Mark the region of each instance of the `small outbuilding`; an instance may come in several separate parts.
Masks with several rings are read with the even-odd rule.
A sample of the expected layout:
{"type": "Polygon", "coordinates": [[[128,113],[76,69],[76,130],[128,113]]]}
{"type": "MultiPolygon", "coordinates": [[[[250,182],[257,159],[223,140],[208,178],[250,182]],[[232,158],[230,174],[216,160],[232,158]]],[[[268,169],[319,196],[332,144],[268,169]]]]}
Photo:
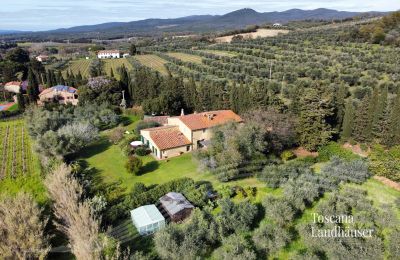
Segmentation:
{"type": "Polygon", "coordinates": [[[131,211],[131,216],[133,223],[137,229],[140,235],[146,235],[151,234],[159,230],[165,226],[165,219],[155,205],[146,205],[137,208],[131,211]]]}
{"type": "Polygon", "coordinates": [[[172,192],[170,192],[165,195],[159,199],[161,209],[166,213],[172,222],[178,222],[182,221],[188,217],[191,213],[191,212],[194,208],[194,206],[180,193],[172,192]]]}

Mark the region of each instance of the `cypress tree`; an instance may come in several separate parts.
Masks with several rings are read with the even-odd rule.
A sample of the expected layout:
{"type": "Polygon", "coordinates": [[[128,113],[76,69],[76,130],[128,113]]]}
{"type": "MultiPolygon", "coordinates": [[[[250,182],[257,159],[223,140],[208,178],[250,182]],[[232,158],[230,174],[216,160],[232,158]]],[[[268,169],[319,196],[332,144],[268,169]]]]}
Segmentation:
{"type": "Polygon", "coordinates": [[[374,123],[375,114],[378,107],[379,101],[379,92],[377,87],[375,87],[372,94],[368,108],[368,114],[367,125],[363,132],[364,132],[363,135],[365,138],[364,142],[365,141],[369,142],[372,138],[372,131],[374,123]]]}
{"type": "Polygon", "coordinates": [[[29,68],[28,73],[28,83],[27,92],[29,100],[31,103],[35,103],[38,98],[39,92],[39,85],[36,76],[31,68],[29,68]]]}
{"type": "Polygon", "coordinates": [[[345,109],[344,114],[342,127],[341,138],[344,140],[348,140],[352,135],[354,124],[354,107],[353,102],[352,100],[348,100],[345,105],[345,109]]]}
{"type": "Polygon", "coordinates": [[[388,125],[389,125],[388,137],[389,136],[388,140],[387,145],[392,146],[400,144],[400,88],[397,94],[397,95],[394,99],[392,106],[388,125]]]}
{"type": "Polygon", "coordinates": [[[344,119],[345,109],[345,100],[347,96],[348,92],[347,88],[344,84],[340,84],[337,90],[337,92],[335,96],[336,97],[335,101],[336,107],[336,123],[337,129],[341,129],[340,128],[342,125],[344,119]]]}
{"type": "Polygon", "coordinates": [[[389,87],[385,86],[382,91],[379,97],[378,102],[375,108],[375,110],[373,114],[372,129],[372,136],[377,139],[381,139],[383,134],[384,134],[387,129],[387,119],[388,121],[387,115],[388,111],[387,110],[388,92],[388,88],[389,87]]]}
{"type": "Polygon", "coordinates": [[[330,97],[323,97],[321,92],[314,88],[309,88],[306,93],[301,99],[299,122],[298,128],[297,130],[299,134],[299,141],[302,146],[311,151],[316,151],[319,147],[324,145],[328,143],[334,132],[331,126],[326,120],[333,114],[333,110],[331,106],[330,97]]]}
{"type": "Polygon", "coordinates": [[[115,77],[114,74],[112,67],[110,70],[110,77],[113,78],[115,77]]]}
{"type": "Polygon", "coordinates": [[[22,111],[24,111],[26,107],[25,101],[24,97],[22,93],[18,93],[17,96],[17,100],[19,109],[22,111]]]}
{"type": "Polygon", "coordinates": [[[365,142],[368,138],[368,131],[367,133],[369,122],[370,117],[369,112],[370,102],[370,98],[367,94],[363,99],[358,105],[354,123],[353,136],[355,140],[361,142],[365,142]]]}

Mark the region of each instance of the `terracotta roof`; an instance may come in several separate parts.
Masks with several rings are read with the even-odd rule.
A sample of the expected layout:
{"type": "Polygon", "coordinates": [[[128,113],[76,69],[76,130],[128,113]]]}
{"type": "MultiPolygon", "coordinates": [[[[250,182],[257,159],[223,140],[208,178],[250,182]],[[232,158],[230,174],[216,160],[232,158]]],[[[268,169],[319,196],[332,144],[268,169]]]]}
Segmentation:
{"type": "Polygon", "coordinates": [[[243,122],[240,116],[236,114],[231,110],[220,110],[218,111],[214,111],[204,112],[196,114],[191,114],[177,117],[190,129],[193,130],[197,130],[209,128],[232,121],[239,122],[243,122]]]}
{"type": "Polygon", "coordinates": [[[23,83],[22,82],[16,81],[11,81],[13,82],[8,82],[4,85],[6,86],[10,86],[14,85],[19,86],[23,83]]]}
{"type": "Polygon", "coordinates": [[[154,144],[161,150],[172,149],[170,148],[180,147],[191,144],[191,142],[185,137],[183,133],[179,131],[179,127],[177,126],[163,126],[165,127],[160,127],[145,129],[141,131],[150,131],[150,136],[153,141],[154,144]]]}

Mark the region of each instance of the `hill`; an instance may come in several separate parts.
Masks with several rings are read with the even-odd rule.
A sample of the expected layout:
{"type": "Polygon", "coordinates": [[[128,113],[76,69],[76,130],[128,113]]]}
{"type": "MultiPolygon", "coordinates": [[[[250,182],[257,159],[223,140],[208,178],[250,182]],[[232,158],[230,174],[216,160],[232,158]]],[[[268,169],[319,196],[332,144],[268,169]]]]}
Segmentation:
{"type": "Polygon", "coordinates": [[[150,19],[128,22],[115,22],[93,25],[89,25],[39,32],[14,35],[6,37],[9,39],[20,39],[24,38],[37,39],[53,39],[90,38],[98,38],[107,39],[130,36],[134,36],[147,35],[147,36],[160,35],[165,32],[180,33],[197,32],[209,32],[242,28],[250,25],[279,22],[283,23],[291,21],[304,20],[322,20],[343,19],[358,16],[378,16],[384,14],[379,12],[369,12],[365,13],[340,11],[328,9],[303,10],[297,9],[292,9],[281,12],[267,12],[261,13],[249,8],[245,8],[222,15],[201,15],[170,19],[150,19]]]}

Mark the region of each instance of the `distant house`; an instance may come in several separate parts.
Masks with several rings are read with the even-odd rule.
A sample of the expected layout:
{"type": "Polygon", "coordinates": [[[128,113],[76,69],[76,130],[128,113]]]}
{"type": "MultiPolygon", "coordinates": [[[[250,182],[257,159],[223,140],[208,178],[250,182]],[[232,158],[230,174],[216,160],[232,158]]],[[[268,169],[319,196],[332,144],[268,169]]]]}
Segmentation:
{"type": "Polygon", "coordinates": [[[47,89],[44,89],[39,95],[39,99],[38,104],[41,105],[48,102],[56,102],[60,104],[68,104],[77,105],[78,103],[78,90],[72,87],[62,85],[58,85],[47,89]]]}
{"type": "Polygon", "coordinates": [[[138,231],[140,235],[146,235],[151,234],[159,230],[165,226],[165,219],[155,205],[146,205],[135,209],[130,212],[132,221],[138,231]]]}
{"type": "MultiPolygon", "coordinates": [[[[232,121],[237,122],[242,122],[242,118],[230,110],[222,110],[218,111],[212,111],[195,114],[183,115],[175,117],[168,117],[165,126],[144,129],[140,131],[142,142],[149,147],[155,157],[159,159],[164,159],[175,156],[198,149],[203,147],[211,137],[213,127],[232,121]]],[[[166,120],[163,117],[162,120],[166,120]]]]}
{"type": "Polygon", "coordinates": [[[171,192],[170,192],[165,195],[159,199],[161,211],[162,212],[164,211],[168,216],[172,222],[178,222],[182,221],[188,217],[191,213],[194,208],[194,207],[181,193],[171,192]]]}
{"type": "Polygon", "coordinates": [[[44,55],[40,55],[36,57],[36,60],[40,62],[44,62],[48,61],[49,57],[50,56],[44,55]]]}
{"type": "Polygon", "coordinates": [[[5,84],[4,89],[9,92],[17,94],[20,93],[25,92],[27,88],[28,84],[28,82],[26,81],[13,81],[5,84]]]}
{"type": "Polygon", "coordinates": [[[119,58],[121,57],[121,54],[119,50],[102,50],[97,53],[97,57],[100,59],[119,58]]]}
{"type": "Polygon", "coordinates": [[[273,27],[281,27],[283,25],[279,23],[275,23],[274,22],[273,27]]]}
{"type": "Polygon", "coordinates": [[[129,57],[131,55],[129,53],[125,53],[121,56],[123,56],[123,58],[129,57]]]}

